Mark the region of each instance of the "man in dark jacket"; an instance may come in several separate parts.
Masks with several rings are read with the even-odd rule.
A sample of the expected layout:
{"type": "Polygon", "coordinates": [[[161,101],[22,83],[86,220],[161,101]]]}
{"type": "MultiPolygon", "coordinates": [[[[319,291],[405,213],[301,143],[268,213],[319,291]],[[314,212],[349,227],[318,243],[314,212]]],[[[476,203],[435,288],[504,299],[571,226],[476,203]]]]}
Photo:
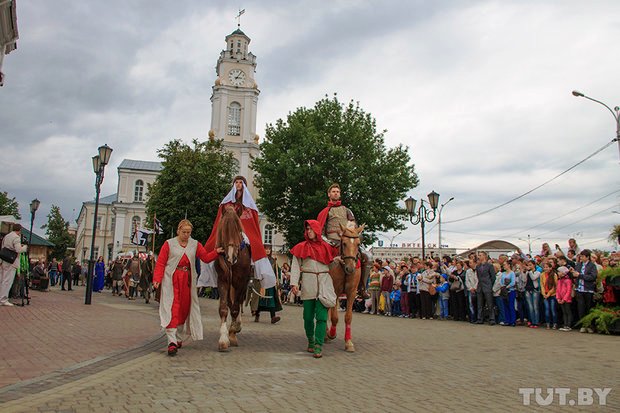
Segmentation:
{"type": "MultiPolygon", "coordinates": [[[[579,253],[578,258],[579,262],[576,264],[575,269],[571,269],[571,275],[575,278],[576,286],[576,296],[579,320],[589,313],[589,311],[592,306],[594,293],[596,290],[596,281],[598,273],[596,265],[590,261],[591,251],[586,248],[579,253]]],[[[584,333],[588,330],[581,328],[580,332],[584,333]]]]}
{"type": "Polygon", "coordinates": [[[486,303],[489,309],[489,325],[495,325],[494,304],[492,288],[496,277],[496,273],[494,267],[488,260],[488,254],[485,252],[478,252],[479,263],[476,268],[476,272],[478,279],[477,295],[478,317],[477,324],[483,324],[484,316],[484,304],[486,303]]]}
{"type": "Polygon", "coordinates": [[[62,269],[63,277],[61,286],[61,290],[65,290],[65,282],[68,281],[68,290],[71,291],[72,289],[72,261],[71,256],[67,255],[63,260],[62,265],[62,269]]]}
{"type": "Polygon", "coordinates": [[[73,284],[74,286],[78,286],[79,281],[82,270],[81,266],[79,262],[80,261],[76,261],[73,266],[72,270],[73,284]]]}

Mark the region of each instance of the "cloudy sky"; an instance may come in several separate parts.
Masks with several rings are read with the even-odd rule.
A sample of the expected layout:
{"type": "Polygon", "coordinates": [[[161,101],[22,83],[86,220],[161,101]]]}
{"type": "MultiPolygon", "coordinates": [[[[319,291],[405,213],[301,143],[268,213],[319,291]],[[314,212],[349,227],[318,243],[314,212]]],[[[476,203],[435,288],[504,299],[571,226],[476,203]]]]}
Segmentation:
{"type": "MultiPolygon", "coordinates": [[[[490,239],[506,239],[528,250],[528,233],[535,253],[543,240],[562,245],[573,235],[583,247],[613,248],[606,239],[611,227],[620,221],[620,183],[620,155],[615,143],[564,175],[528,195],[491,212],[468,218],[511,200],[567,170],[613,140],[616,126],[611,113],[601,105],[570,95],[574,88],[613,107],[620,104],[619,60],[620,1],[307,1],[246,1],[240,27],[252,40],[249,48],[257,57],[257,80],[260,90],[257,131],[262,138],[265,126],[301,106],[311,107],[326,94],[337,93],[342,102],[356,101],[376,118],[378,129],[387,129],[386,143],[390,147],[407,144],[421,182],[410,194],[419,200],[435,189],[443,202],[455,198],[442,212],[442,244],[464,249],[490,239]]],[[[5,86],[0,89],[0,188],[18,199],[23,217],[29,217],[28,204],[35,196],[42,201],[35,225],[42,225],[52,203],[60,206],[65,219],[76,220],[82,201],[94,198],[94,178],[90,159],[104,142],[114,149],[101,195],[116,192],[116,168],[123,159],[157,160],[156,150],[172,138],[205,138],[210,127],[210,98],[218,55],[225,46],[224,37],[236,29],[237,6],[225,1],[122,1],[90,2],[31,0],[18,2],[19,48],[4,58],[5,86]]],[[[409,226],[405,232],[383,234],[383,239],[398,243],[419,241],[420,227],[409,226]]],[[[427,241],[438,242],[436,222],[427,225],[427,241]]]]}

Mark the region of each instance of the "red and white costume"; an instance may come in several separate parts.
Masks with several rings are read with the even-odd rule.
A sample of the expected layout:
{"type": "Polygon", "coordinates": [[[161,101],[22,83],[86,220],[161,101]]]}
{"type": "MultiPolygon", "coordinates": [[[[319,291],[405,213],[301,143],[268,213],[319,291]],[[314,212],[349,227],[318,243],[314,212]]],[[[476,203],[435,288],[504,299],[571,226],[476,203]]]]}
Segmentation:
{"type": "MultiPolygon", "coordinates": [[[[243,187],[244,192],[241,205],[236,202],[236,189],[234,185],[231,190],[221,202],[218,211],[211,234],[205,245],[206,250],[214,250],[217,234],[218,226],[221,218],[222,212],[228,205],[232,205],[236,209],[241,221],[243,231],[251,247],[251,255],[254,268],[254,275],[256,279],[260,280],[262,288],[270,288],[276,286],[276,278],[272,266],[267,257],[263,244],[259,222],[257,207],[247,187],[244,182],[243,187]]],[[[198,280],[198,287],[217,287],[217,276],[213,263],[209,264],[201,265],[201,274],[198,280]]]]}
{"type": "Polygon", "coordinates": [[[166,331],[168,342],[177,344],[177,328],[179,331],[179,340],[186,340],[191,334],[192,340],[201,340],[203,336],[203,330],[197,293],[196,277],[191,275],[196,273],[195,258],[199,257],[203,262],[212,262],[219,256],[215,250],[208,253],[203,246],[194,239],[190,238],[186,247],[182,247],[176,237],[167,240],[161,248],[154,271],[153,281],[161,284],[161,294],[159,310],[161,325],[166,331]]]}

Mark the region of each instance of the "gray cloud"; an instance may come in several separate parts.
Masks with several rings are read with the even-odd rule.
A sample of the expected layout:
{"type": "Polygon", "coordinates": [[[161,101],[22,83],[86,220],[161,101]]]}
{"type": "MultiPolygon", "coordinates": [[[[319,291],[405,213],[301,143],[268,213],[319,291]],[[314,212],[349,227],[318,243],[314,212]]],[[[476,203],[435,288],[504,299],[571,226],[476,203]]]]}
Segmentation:
{"type": "MultiPolygon", "coordinates": [[[[620,50],[610,46],[620,33],[620,4],[604,0],[584,9],[582,2],[487,1],[471,2],[313,2],[300,0],[286,3],[271,1],[249,2],[241,27],[252,40],[250,48],[258,57],[257,80],[261,90],[257,130],[262,137],[265,126],[301,106],[312,106],[320,97],[336,92],[343,102],[353,99],[376,118],[378,129],[387,129],[386,142],[390,148],[401,143],[409,146],[421,183],[411,194],[419,198],[434,189],[445,199],[456,198],[442,213],[445,222],[478,213],[529,190],[581,160],[613,138],[614,124],[604,108],[569,94],[575,88],[613,105],[620,104],[620,90],[612,63],[620,59],[620,50]]],[[[30,200],[37,197],[43,201],[36,225],[42,224],[51,204],[58,204],[67,219],[76,218],[82,202],[94,196],[90,158],[100,144],[107,143],[115,149],[103,189],[103,196],[116,191],[116,168],[123,158],[157,160],[156,150],[171,138],[206,138],[210,125],[210,98],[216,63],[226,35],[236,29],[235,10],[223,1],[81,3],[50,1],[18,2],[19,48],[5,58],[3,70],[8,77],[0,93],[0,189],[18,198],[25,217],[30,200]]],[[[444,237],[452,245],[466,248],[493,236],[508,236],[571,211],[620,187],[617,148],[613,146],[542,189],[499,210],[472,219],[443,225],[444,237]]],[[[619,196],[611,197],[530,231],[563,245],[569,235],[577,233],[590,247],[610,247],[602,240],[619,216],[609,212],[620,205],[619,196]]],[[[411,227],[396,238],[401,242],[418,239],[420,229],[411,227]]],[[[525,233],[508,240],[525,245],[520,239],[525,233]]],[[[428,236],[436,240],[436,226],[428,236]]]]}

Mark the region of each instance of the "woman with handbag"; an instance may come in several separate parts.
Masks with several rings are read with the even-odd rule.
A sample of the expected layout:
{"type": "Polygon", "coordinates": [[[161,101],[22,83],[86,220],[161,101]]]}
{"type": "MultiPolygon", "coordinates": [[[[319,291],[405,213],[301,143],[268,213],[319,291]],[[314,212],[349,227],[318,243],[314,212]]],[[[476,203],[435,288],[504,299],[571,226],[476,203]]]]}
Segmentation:
{"type": "Polygon", "coordinates": [[[21,244],[21,224],[14,224],[12,232],[8,233],[3,239],[2,241],[0,254],[2,258],[0,261],[0,306],[13,306],[13,304],[9,302],[8,295],[15,277],[16,271],[20,265],[19,253],[27,251],[27,247],[21,244]]]}

